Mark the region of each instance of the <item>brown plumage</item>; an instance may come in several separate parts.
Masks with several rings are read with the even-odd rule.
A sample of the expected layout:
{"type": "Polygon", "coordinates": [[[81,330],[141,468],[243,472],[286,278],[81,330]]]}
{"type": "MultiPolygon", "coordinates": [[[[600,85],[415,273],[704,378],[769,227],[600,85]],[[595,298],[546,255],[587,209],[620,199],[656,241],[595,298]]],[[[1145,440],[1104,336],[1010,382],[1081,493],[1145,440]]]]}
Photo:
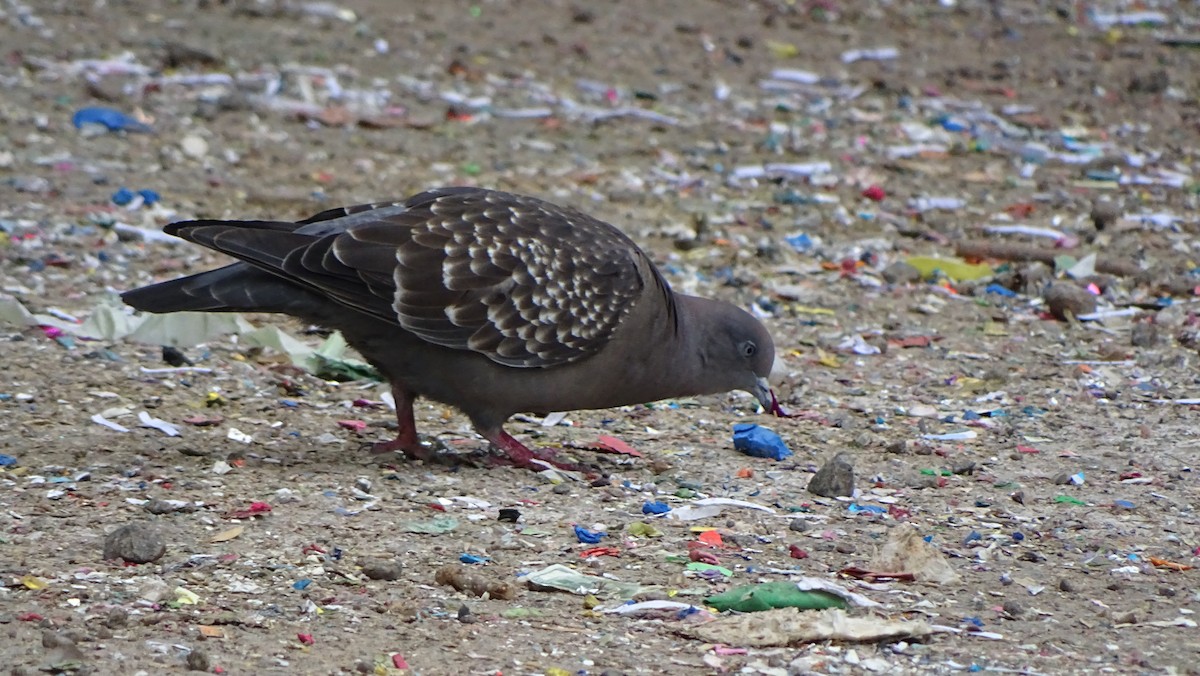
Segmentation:
{"type": "Polygon", "coordinates": [[[750,391],[770,410],[775,405],[765,382],[774,362],[774,345],[764,326],[743,310],[725,303],[674,293],[643,251],[616,228],[582,213],[533,198],[474,188],[441,188],[402,200],[328,210],[298,223],[266,221],[188,221],[168,225],[164,231],[240,259],[233,265],[125,292],[122,297],[130,306],[151,312],[200,311],[279,312],[336,330],[391,382],[401,431],[395,440],[376,446],[379,451],[400,450],[413,457],[430,457],[417,438],[411,405],[421,395],[456,407],[469,416],[478,432],[506,452],[515,465],[537,469],[556,462],[529,450],[501,429],[513,413],[602,408],[739,389],[750,391]]]}

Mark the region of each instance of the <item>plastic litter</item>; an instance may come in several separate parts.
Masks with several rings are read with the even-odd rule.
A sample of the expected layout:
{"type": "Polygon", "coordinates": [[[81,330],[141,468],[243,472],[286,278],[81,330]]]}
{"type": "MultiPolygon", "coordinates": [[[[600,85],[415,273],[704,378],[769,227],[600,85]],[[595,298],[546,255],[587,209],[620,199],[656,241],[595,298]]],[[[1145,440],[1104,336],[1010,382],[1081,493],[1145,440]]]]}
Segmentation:
{"type": "Polygon", "coordinates": [[[879,603],[836,584],[819,578],[805,577],[793,580],[767,582],[735,587],[721,594],[708,597],[706,603],[719,611],[756,612],[778,608],[799,608],[808,610],[830,608],[847,608],[853,605],[863,607],[880,607],[879,603]]]}
{"type": "Polygon", "coordinates": [[[72,118],[73,125],[80,130],[88,126],[97,126],[102,127],[111,132],[123,131],[142,132],[151,132],[151,127],[120,111],[105,107],[88,107],[76,111],[72,118]]]}
{"type": "Polygon", "coordinates": [[[770,429],[751,423],[740,423],[734,425],[733,441],[735,449],[749,456],[778,460],[782,460],[793,455],[780,436],[770,429]]]}

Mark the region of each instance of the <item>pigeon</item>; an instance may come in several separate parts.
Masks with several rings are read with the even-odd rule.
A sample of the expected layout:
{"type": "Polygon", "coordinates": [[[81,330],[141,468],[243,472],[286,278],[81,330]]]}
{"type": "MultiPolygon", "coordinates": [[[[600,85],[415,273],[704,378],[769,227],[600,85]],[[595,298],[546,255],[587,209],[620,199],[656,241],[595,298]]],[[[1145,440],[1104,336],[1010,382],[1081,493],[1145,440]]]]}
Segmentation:
{"type": "Polygon", "coordinates": [[[391,385],[398,425],[397,438],[373,445],[376,453],[402,452],[412,459],[433,460],[434,451],[418,439],[412,406],[419,396],[455,407],[468,417],[477,433],[503,452],[501,463],[537,471],[550,467],[578,468],[557,460],[551,450],[532,451],[502,428],[513,414],[611,408],[666,399],[741,390],[753,394],[768,412],[783,414],[766,381],[776,363],[773,340],[761,321],[733,304],[674,292],[646,253],[617,228],[581,212],[530,197],[474,187],[446,187],[426,191],[406,199],[335,208],[297,222],[196,220],[168,224],[163,232],[239,259],[230,265],[124,292],[122,299],[136,309],[156,313],[187,311],[282,313],[339,332],[391,385]]]}

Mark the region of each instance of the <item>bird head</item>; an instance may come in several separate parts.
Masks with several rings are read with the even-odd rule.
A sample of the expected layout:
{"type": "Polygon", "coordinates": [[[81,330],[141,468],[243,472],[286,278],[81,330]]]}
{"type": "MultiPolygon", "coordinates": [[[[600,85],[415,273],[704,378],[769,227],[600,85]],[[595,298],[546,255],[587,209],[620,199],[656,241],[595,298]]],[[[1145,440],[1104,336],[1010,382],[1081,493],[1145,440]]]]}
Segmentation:
{"type": "Polygon", "coordinates": [[[699,306],[699,314],[705,327],[700,354],[702,376],[711,392],[742,390],[752,394],[768,412],[777,413],[779,407],[770,388],[769,377],[782,367],[775,354],[775,347],[770,334],[762,323],[749,313],[733,305],[719,301],[705,300],[699,306]]]}

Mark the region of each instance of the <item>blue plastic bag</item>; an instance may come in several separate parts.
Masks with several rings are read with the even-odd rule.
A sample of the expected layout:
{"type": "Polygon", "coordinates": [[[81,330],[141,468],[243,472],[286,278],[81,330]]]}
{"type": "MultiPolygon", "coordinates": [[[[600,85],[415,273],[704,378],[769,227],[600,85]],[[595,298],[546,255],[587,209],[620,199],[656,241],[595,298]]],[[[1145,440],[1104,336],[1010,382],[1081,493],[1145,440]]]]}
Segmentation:
{"type": "Polygon", "coordinates": [[[115,109],[103,107],[88,107],[76,111],[72,118],[72,123],[78,129],[90,124],[100,125],[113,132],[124,131],[147,132],[151,130],[149,126],[115,109]]]}
{"type": "Polygon", "coordinates": [[[792,455],[791,451],[777,434],[769,429],[755,424],[741,423],[734,425],[733,441],[735,449],[747,455],[754,457],[782,460],[792,455]]]}

